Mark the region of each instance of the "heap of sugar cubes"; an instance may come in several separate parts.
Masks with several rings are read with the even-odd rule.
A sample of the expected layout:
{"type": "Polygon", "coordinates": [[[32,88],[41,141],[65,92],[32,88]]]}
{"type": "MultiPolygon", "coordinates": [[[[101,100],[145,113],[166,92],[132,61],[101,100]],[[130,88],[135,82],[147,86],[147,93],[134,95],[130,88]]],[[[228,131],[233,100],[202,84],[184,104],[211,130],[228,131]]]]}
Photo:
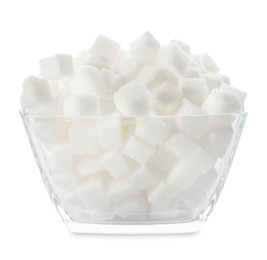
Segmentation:
{"type": "Polygon", "coordinates": [[[47,163],[50,178],[59,198],[72,218],[82,222],[125,221],[187,221],[194,218],[205,202],[218,180],[220,162],[225,155],[234,135],[234,113],[243,112],[246,93],[231,86],[228,77],[219,73],[219,68],[208,54],[198,55],[191,53],[189,45],[176,40],[162,46],[152,34],[147,31],[131,43],[129,50],[122,50],[119,44],[103,35],[99,35],[89,50],[84,51],[74,58],[67,54],[60,54],[40,60],[40,77],[30,76],[24,81],[21,102],[22,110],[32,115],[31,127],[35,139],[39,142],[47,163]]]}

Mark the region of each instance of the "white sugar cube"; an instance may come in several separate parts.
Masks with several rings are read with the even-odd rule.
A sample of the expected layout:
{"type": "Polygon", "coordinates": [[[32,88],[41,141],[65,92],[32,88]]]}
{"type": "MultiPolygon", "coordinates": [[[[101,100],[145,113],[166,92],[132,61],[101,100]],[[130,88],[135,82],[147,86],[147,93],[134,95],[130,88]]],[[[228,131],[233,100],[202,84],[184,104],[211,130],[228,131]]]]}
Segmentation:
{"type": "Polygon", "coordinates": [[[104,168],[100,162],[99,158],[98,157],[94,157],[91,156],[87,157],[82,157],[81,160],[80,158],[76,164],[77,170],[79,174],[79,176],[83,177],[88,176],[95,173],[98,173],[104,170],[104,168]]]}
{"type": "Polygon", "coordinates": [[[93,45],[89,50],[89,52],[100,57],[108,66],[112,66],[116,59],[120,51],[120,45],[114,41],[104,35],[100,34],[96,39],[93,45]]]}
{"type": "Polygon", "coordinates": [[[108,197],[112,199],[114,203],[115,202],[121,202],[129,200],[134,197],[138,195],[139,195],[140,191],[133,186],[126,178],[122,177],[111,182],[109,186],[108,193],[107,192],[108,197]]]}
{"type": "Polygon", "coordinates": [[[129,139],[126,143],[123,149],[123,153],[135,161],[143,165],[144,164],[149,160],[154,153],[155,151],[155,147],[152,145],[148,143],[133,135],[129,139]]]}
{"type": "Polygon", "coordinates": [[[35,120],[33,125],[32,126],[33,131],[35,135],[38,140],[47,150],[51,150],[52,147],[59,144],[64,144],[68,142],[68,130],[69,124],[66,122],[60,119],[56,120],[48,120],[40,118],[35,120]]]}
{"type": "Polygon", "coordinates": [[[98,56],[93,54],[86,50],[84,50],[77,56],[73,59],[74,66],[77,68],[78,68],[84,65],[90,65],[99,69],[104,68],[107,66],[103,60],[98,56]]]}
{"type": "Polygon", "coordinates": [[[20,98],[21,106],[26,109],[32,110],[33,111],[39,109],[43,106],[47,105],[52,104],[53,100],[53,99],[49,83],[45,80],[32,76],[28,76],[25,80],[22,85],[23,89],[23,93],[22,93],[20,98]]]}
{"type": "Polygon", "coordinates": [[[86,207],[88,209],[92,209],[100,207],[106,203],[109,199],[107,195],[107,191],[103,182],[101,178],[89,178],[87,182],[81,185],[77,188],[76,192],[86,207]]]}
{"type": "Polygon", "coordinates": [[[197,105],[200,106],[204,101],[207,97],[209,93],[209,91],[205,80],[201,78],[182,78],[181,80],[180,78],[179,84],[182,90],[183,96],[187,99],[191,101],[197,105]]]}
{"type": "Polygon", "coordinates": [[[123,144],[122,127],[121,121],[117,118],[113,118],[109,119],[99,119],[97,123],[97,130],[98,138],[100,145],[101,149],[106,150],[114,150],[122,147],[123,144]]]}
{"type": "Polygon", "coordinates": [[[184,190],[191,186],[192,184],[198,177],[201,173],[197,170],[188,166],[189,165],[184,162],[180,161],[175,167],[171,169],[171,170],[168,174],[166,181],[167,186],[171,189],[174,190],[175,195],[180,191],[184,190]]]}
{"type": "Polygon", "coordinates": [[[171,42],[171,43],[175,43],[179,45],[190,57],[191,54],[191,50],[189,44],[186,43],[178,40],[174,40],[172,41],[171,42]]]}
{"type": "Polygon", "coordinates": [[[114,99],[117,110],[123,115],[128,116],[138,116],[147,115],[151,110],[151,102],[150,97],[151,93],[141,84],[136,81],[132,81],[119,89],[114,95],[114,99]]]}
{"type": "Polygon", "coordinates": [[[216,184],[219,178],[218,177],[218,172],[214,169],[216,168],[211,168],[209,171],[204,174],[201,174],[196,180],[192,186],[193,186],[193,188],[207,192],[210,192],[212,189],[216,184]]]}
{"type": "Polygon", "coordinates": [[[173,126],[169,121],[161,118],[154,117],[147,117],[149,118],[140,119],[137,121],[136,126],[135,133],[137,136],[151,144],[156,145],[161,144],[165,138],[167,138],[169,134],[170,134],[174,127],[173,126]]]}
{"type": "Polygon", "coordinates": [[[175,196],[175,192],[172,188],[171,190],[166,183],[161,181],[162,182],[158,182],[157,185],[156,185],[151,188],[147,190],[147,199],[150,204],[155,205],[162,207],[166,207],[171,199],[175,196]]]}
{"type": "Polygon", "coordinates": [[[240,112],[244,109],[242,105],[238,99],[235,94],[216,89],[214,89],[210,94],[203,104],[201,108],[208,114],[222,114],[229,113],[240,112]]]}
{"type": "Polygon", "coordinates": [[[140,196],[136,196],[136,197],[129,199],[131,200],[124,201],[117,203],[114,204],[114,211],[115,215],[123,219],[126,219],[130,221],[145,221],[148,219],[149,213],[149,206],[147,202],[144,197],[140,196]]]}
{"type": "Polygon", "coordinates": [[[219,72],[219,68],[212,58],[211,58],[209,54],[205,53],[201,56],[202,60],[202,61],[206,70],[210,71],[212,73],[217,73],[219,72]]]}
{"type": "Polygon", "coordinates": [[[200,69],[197,67],[188,66],[188,67],[184,75],[186,78],[199,78],[201,73],[200,69]]]}
{"type": "Polygon", "coordinates": [[[183,99],[179,108],[177,112],[177,116],[175,120],[176,127],[185,134],[190,137],[197,140],[201,138],[205,133],[210,125],[208,123],[209,119],[208,117],[203,115],[203,111],[193,103],[186,99],[183,99]]]}
{"type": "Polygon", "coordinates": [[[66,196],[67,193],[70,193],[76,190],[77,186],[77,182],[75,178],[75,172],[70,172],[69,170],[69,172],[54,174],[51,175],[51,184],[56,188],[59,193],[61,197],[66,196]]]}
{"type": "Polygon", "coordinates": [[[126,157],[119,152],[115,151],[114,152],[110,152],[108,153],[100,159],[101,163],[105,169],[109,172],[111,176],[117,179],[118,178],[131,172],[135,169],[135,164],[126,157]]]}
{"type": "Polygon", "coordinates": [[[181,48],[179,44],[175,43],[170,43],[170,44],[160,47],[158,54],[156,58],[156,65],[165,69],[171,73],[178,78],[179,78],[184,75],[185,72],[190,62],[190,56],[181,48]]]}
{"type": "Polygon", "coordinates": [[[100,108],[99,95],[94,93],[90,93],[84,94],[79,93],[75,94],[72,94],[68,96],[65,100],[63,104],[63,114],[67,116],[96,116],[100,114],[100,108]]]}
{"type": "Polygon", "coordinates": [[[123,54],[125,55],[122,55],[114,67],[114,71],[122,76],[125,80],[129,81],[134,78],[141,69],[142,68],[142,64],[141,63],[138,59],[127,54],[123,54]]]}
{"type": "Polygon", "coordinates": [[[151,91],[153,91],[159,87],[161,83],[168,80],[166,73],[164,73],[163,69],[157,66],[153,65],[147,65],[143,67],[137,75],[135,79],[137,81],[144,85],[145,87],[151,91]]]}
{"type": "Polygon", "coordinates": [[[73,123],[69,130],[70,147],[71,145],[72,153],[75,155],[96,155],[100,153],[100,148],[98,140],[97,132],[96,127],[94,124],[87,124],[73,123]]]}
{"type": "Polygon", "coordinates": [[[122,77],[118,74],[112,71],[113,70],[105,69],[101,69],[100,71],[100,75],[103,81],[103,85],[102,90],[103,92],[112,94],[121,86],[122,82],[122,77]]]}
{"type": "Polygon", "coordinates": [[[179,157],[179,158],[184,159],[188,158],[189,156],[193,154],[193,153],[198,147],[198,145],[191,139],[185,135],[181,133],[178,132],[173,134],[165,141],[165,145],[167,149],[168,149],[179,157]]]}
{"type": "Polygon", "coordinates": [[[243,91],[237,89],[227,84],[223,83],[220,88],[220,90],[223,90],[221,91],[232,93],[239,101],[242,105],[243,105],[247,95],[247,93],[243,91]]]}
{"type": "Polygon", "coordinates": [[[57,54],[54,56],[48,57],[40,60],[39,63],[40,69],[40,73],[43,78],[51,80],[57,79],[71,75],[73,71],[73,65],[72,56],[68,54],[57,54]]]}
{"type": "Polygon", "coordinates": [[[222,78],[224,83],[230,85],[231,85],[230,80],[228,76],[223,74],[219,74],[222,78]]]}
{"type": "Polygon", "coordinates": [[[52,175],[63,174],[68,175],[73,174],[74,166],[73,157],[71,153],[70,146],[68,145],[57,145],[52,149],[51,153],[48,158],[48,163],[50,171],[52,175]]]}
{"type": "Polygon", "coordinates": [[[229,115],[210,115],[209,118],[209,128],[212,129],[216,130],[224,128],[231,128],[232,126],[232,124],[235,120],[236,119],[235,116],[229,115]]]}
{"type": "Polygon", "coordinates": [[[139,59],[144,63],[152,64],[155,62],[155,58],[160,47],[159,43],[156,39],[150,32],[147,31],[130,44],[130,50],[132,55],[139,59]]]}
{"type": "Polygon", "coordinates": [[[167,82],[163,82],[157,90],[156,89],[154,101],[157,105],[158,103],[162,108],[172,112],[176,111],[182,97],[182,92],[180,88],[174,85],[167,82]]]}
{"type": "Polygon", "coordinates": [[[98,92],[103,92],[105,89],[104,82],[99,72],[95,67],[87,65],[84,65],[77,70],[71,80],[70,85],[73,93],[89,93],[93,91],[98,92]]]}
{"type": "Polygon", "coordinates": [[[204,149],[200,147],[198,147],[188,159],[188,162],[193,169],[202,173],[205,173],[209,171],[215,164],[217,160],[217,158],[213,155],[204,149]]]}
{"type": "Polygon", "coordinates": [[[100,107],[101,115],[113,115],[117,113],[118,117],[120,114],[117,112],[115,104],[113,97],[113,95],[103,94],[102,93],[99,97],[100,107]]]}
{"type": "Polygon", "coordinates": [[[223,77],[220,75],[214,74],[216,75],[208,74],[202,74],[201,77],[203,77],[205,80],[208,87],[210,93],[213,89],[219,89],[223,82],[223,77]]]}
{"type": "Polygon", "coordinates": [[[143,165],[134,171],[129,171],[127,175],[127,179],[137,188],[141,190],[147,189],[148,188],[156,184],[158,178],[158,174],[154,169],[153,171],[150,167],[146,166],[143,165]]]}
{"type": "Polygon", "coordinates": [[[179,160],[176,155],[171,152],[164,147],[165,146],[160,146],[148,161],[148,165],[152,167],[165,173],[166,172],[168,172],[179,160]]]}

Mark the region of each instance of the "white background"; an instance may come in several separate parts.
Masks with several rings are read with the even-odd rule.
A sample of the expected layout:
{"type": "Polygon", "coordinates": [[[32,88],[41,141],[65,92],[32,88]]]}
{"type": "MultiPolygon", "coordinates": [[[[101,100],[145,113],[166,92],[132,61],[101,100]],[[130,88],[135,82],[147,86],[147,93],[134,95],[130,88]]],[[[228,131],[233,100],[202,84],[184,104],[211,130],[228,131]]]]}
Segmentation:
{"type": "Polygon", "coordinates": [[[1,124],[0,147],[1,154],[0,167],[0,259],[126,259],[244,259],[266,259],[267,211],[267,141],[266,112],[267,90],[267,48],[266,31],[267,19],[265,1],[227,1],[176,1],[167,0],[161,1],[136,0],[132,1],[105,0],[88,1],[60,1],[54,0],[38,1],[0,0],[0,69],[1,89],[0,102],[1,124]],[[74,55],[90,46],[97,35],[102,32],[125,46],[148,29],[162,44],[176,38],[191,44],[191,49],[198,54],[207,50],[221,68],[221,72],[229,75],[233,86],[249,92],[245,108],[249,113],[246,126],[228,179],[219,202],[208,221],[199,233],[187,235],[151,236],[118,236],[74,235],[66,229],[48,197],[36,165],[18,113],[21,83],[28,74],[38,74],[38,59],[57,53],[70,53],[74,55]]]}

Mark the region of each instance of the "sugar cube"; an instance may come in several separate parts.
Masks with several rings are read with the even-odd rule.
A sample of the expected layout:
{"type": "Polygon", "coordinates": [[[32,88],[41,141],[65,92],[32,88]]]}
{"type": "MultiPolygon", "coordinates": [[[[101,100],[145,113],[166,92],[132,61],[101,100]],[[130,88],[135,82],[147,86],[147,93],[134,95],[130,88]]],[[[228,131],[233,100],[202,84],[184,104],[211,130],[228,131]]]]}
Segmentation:
{"type": "Polygon", "coordinates": [[[79,158],[76,164],[77,170],[80,177],[85,177],[95,173],[103,172],[104,168],[100,162],[98,157],[87,156],[89,157],[85,157],[79,158]]]}
{"type": "Polygon", "coordinates": [[[101,34],[96,38],[96,39],[93,45],[89,50],[89,52],[100,57],[107,65],[111,67],[114,63],[120,51],[120,45],[106,36],[101,34]]]}
{"type": "Polygon", "coordinates": [[[163,146],[160,146],[148,161],[148,165],[152,167],[165,173],[169,171],[179,160],[179,158],[173,153],[168,150],[163,146]]]}
{"type": "Polygon", "coordinates": [[[63,104],[63,114],[67,116],[96,116],[100,114],[100,108],[99,95],[94,93],[80,94],[82,93],[75,93],[77,94],[72,94],[68,96],[65,100],[63,104]]]}
{"type": "Polygon", "coordinates": [[[165,138],[167,138],[169,134],[170,134],[174,127],[173,126],[168,120],[162,118],[152,117],[147,117],[149,118],[139,119],[136,123],[135,134],[142,139],[146,141],[151,144],[156,145],[161,144],[165,138]]]}
{"type": "Polygon", "coordinates": [[[181,80],[180,78],[179,84],[182,90],[183,96],[187,99],[191,101],[197,105],[200,106],[204,101],[207,97],[209,93],[207,85],[205,80],[201,78],[182,78],[181,80]]]}
{"type": "Polygon", "coordinates": [[[227,84],[223,83],[220,88],[220,90],[231,93],[239,100],[240,104],[242,104],[243,106],[246,97],[247,95],[247,93],[243,91],[237,89],[227,84]]]}
{"type": "Polygon", "coordinates": [[[242,105],[238,99],[235,94],[228,92],[223,91],[218,89],[214,89],[210,94],[203,104],[201,108],[208,114],[222,114],[229,113],[240,112],[244,109],[242,105]]]}
{"type": "Polygon", "coordinates": [[[156,39],[150,32],[147,31],[130,44],[130,48],[131,54],[139,59],[144,63],[152,64],[155,62],[155,58],[160,47],[159,43],[156,39]]]}
{"type": "Polygon", "coordinates": [[[100,72],[99,72],[103,82],[103,86],[101,90],[102,91],[106,93],[108,93],[112,94],[117,90],[118,90],[122,83],[122,78],[119,74],[112,71],[113,70],[105,69],[101,69],[100,72]]]}
{"type": "Polygon", "coordinates": [[[199,68],[198,67],[188,66],[188,67],[184,75],[184,77],[189,78],[199,78],[201,73],[199,72],[201,72],[199,68]]]}
{"type": "Polygon", "coordinates": [[[155,147],[152,145],[148,143],[133,135],[129,138],[124,147],[122,152],[127,156],[134,160],[135,161],[141,164],[145,164],[151,157],[154,153],[155,151],[155,147]]]}
{"type": "Polygon", "coordinates": [[[132,81],[119,89],[114,95],[114,99],[117,110],[123,115],[128,116],[138,116],[147,115],[151,110],[151,105],[150,94],[151,94],[143,85],[136,81],[132,81]]]}
{"type": "Polygon", "coordinates": [[[87,124],[76,123],[72,124],[69,130],[69,136],[71,149],[73,154],[76,155],[96,155],[100,153],[100,148],[98,140],[96,126],[93,124],[87,124]]]}
{"type": "Polygon", "coordinates": [[[156,184],[158,177],[158,173],[150,167],[143,165],[134,171],[129,171],[127,175],[127,179],[137,188],[141,190],[147,189],[148,188],[156,184]]]}
{"type": "Polygon", "coordinates": [[[130,160],[119,152],[115,151],[113,151],[108,153],[100,159],[101,163],[105,169],[109,172],[112,177],[116,179],[134,170],[135,168],[135,163],[130,160]]]}
{"type": "Polygon", "coordinates": [[[73,59],[74,67],[77,68],[78,68],[84,65],[90,65],[97,68],[98,69],[106,68],[107,66],[103,60],[98,56],[91,53],[87,50],[84,50],[77,56],[73,59]]]}
{"type": "Polygon", "coordinates": [[[22,85],[23,89],[23,92],[20,97],[21,105],[23,108],[31,110],[35,110],[40,108],[43,106],[53,103],[53,99],[49,83],[48,81],[32,76],[28,76],[25,80],[22,85]]]}
{"type": "Polygon", "coordinates": [[[210,93],[213,89],[219,89],[223,82],[223,77],[221,75],[213,74],[214,75],[210,74],[201,74],[201,78],[202,77],[205,79],[207,86],[209,90],[210,93]]]}
{"type": "Polygon", "coordinates": [[[116,118],[106,119],[107,118],[103,119],[99,119],[97,123],[97,130],[98,138],[101,149],[106,150],[113,150],[121,148],[123,144],[122,127],[122,125],[120,119],[116,118]]]}
{"type": "Polygon", "coordinates": [[[202,61],[206,70],[210,71],[212,73],[218,73],[219,71],[219,67],[217,65],[208,53],[205,53],[201,56],[202,60],[202,61]]]}
{"type": "Polygon", "coordinates": [[[39,63],[40,69],[40,73],[43,78],[51,80],[57,79],[71,75],[73,71],[73,65],[72,56],[68,54],[57,54],[54,56],[48,57],[40,60],[39,63]]]}
{"type": "Polygon", "coordinates": [[[178,78],[179,78],[184,75],[185,72],[190,62],[190,57],[182,48],[179,44],[173,42],[163,46],[159,49],[156,59],[156,65],[165,69],[171,73],[178,78]]]}

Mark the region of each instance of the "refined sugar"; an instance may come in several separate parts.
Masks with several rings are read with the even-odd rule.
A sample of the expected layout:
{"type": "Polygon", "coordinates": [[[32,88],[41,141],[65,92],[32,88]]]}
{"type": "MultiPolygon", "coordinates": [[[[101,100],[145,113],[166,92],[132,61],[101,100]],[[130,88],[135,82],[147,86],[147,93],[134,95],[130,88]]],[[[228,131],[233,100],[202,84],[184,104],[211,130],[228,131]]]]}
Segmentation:
{"type": "Polygon", "coordinates": [[[155,58],[160,47],[159,43],[156,39],[150,32],[147,31],[130,44],[130,50],[132,55],[139,59],[144,63],[152,64],[155,62],[155,58]]]}
{"type": "Polygon", "coordinates": [[[236,119],[235,116],[231,115],[210,115],[209,118],[209,128],[212,129],[216,130],[224,128],[231,128],[232,124],[235,120],[236,119]]]}
{"type": "Polygon", "coordinates": [[[153,171],[150,167],[146,166],[143,165],[134,171],[129,171],[127,175],[127,179],[137,188],[141,190],[147,189],[148,188],[156,184],[158,178],[158,174],[154,169],[153,171]]]}
{"type": "Polygon", "coordinates": [[[190,62],[190,56],[181,48],[179,44],[175,43],[168,43],[170,44],[160,47],[156,59],[156,65],[165,69],[174,75],[175,77],[179,78],[184,75],[185,72],[190,62]]]}
{"type": "Polygon", "coordinates": [[[191,50],[189,44],[186,43],[178,40],[174,40],[172,41],[171,42],[171,43],[175,43],[179,45],[190,57],[191,54],[191,50]]]}
{"type": "MultiPolygon", "coordinates": [[[[67,173],[52,174],[51,177],[51,183],[57,190],[62,197],[65,196],[67,195],[65,194],[75,191],[78,185],[74,176],[74,173],[72,176],[71,174],[66,172],[67,173]]],[[[48,185],[50,184],[45,184],[48,185]]]]}
{"type": "Polygon", "coordinates": [[[175,123],[177,128],[185,134],[190,137],[197,140],[201,138],[205,133],[210,125],[208,123],[209,119],[207,116],[203,115],[203,111],[198,107],[187,99],[183,99],[176,115],[175,123]]]}
{"type": "Polygon", "coordinates": [[[32,126],[33,132],[37,139],[47,150],[51,150],[53,146],[60,144],[62,144],[67,143],[68,139],[68,130],[69,124],[66,122],[62,120],[56,119],[58,120],[48,120],[40,118],[35,120],[33,125],[32,126]]]}
{"type": "Polygon", "coordinates": [[[223,74],[219,74],[222,78],[224,83],[230,85],[231,85],[230,82],[230,80],[228,76],[223,74]]]}
{"type": "Polygon", "coordinates": [[[86,183],[80,184],[76,191],[76,192],[86,207],[88,209],[92,209],[100,207],[106,203],[109,199],[107,195],[107,191],[104,184],[102,179],[100,178],[89,178],[86,183]]]}
{"type": "Polygon", "coordinates": [[[95,173],[98,173],[104,170],[104,168],[100,162],[99,158],[97,157],[87,156],[89,157],[84,157],[80,158],[76,164],[77,170],[79,174],[80,177],[83,177],[88,176],[95,173]]]}
{"type": "Polygon", "coordinates": [[[129,200],[114,204],[114,211],[115,215],[123,219],[125,219],[133,221],[144,221],[148,219],[149,215],[149,204],[146,202],[145,197],[139,196],[135,196],[137,197],[134,197],[129,200]]]}
{"type": "Polygon", "coordinates": [[[223,83],[220,88],[221,91],[222,89],[222,91],[231,93],[239,100],[240,104],[242,104],[243,106],[246,97],[247,95],[247,93],[237,89],[231,86],[224,83],[223,83]]]}
{"type": "Polygon", "coordinates": [[[115,115],[117,113],[118,117],[120,114],[117,112],[114,100],[112,95],[105,94],[101,94],[99,97],[100,107],[101,115],[115,115]]]}
{"type": "Polygon", "coordinates": [[[138,195],[139,195],[140,191],[133,186],[126,178],[122,177],[120,178],[115,180],[110,183],[108,191],[107,196],[112,199],[113,202],[121,202],[129,200],[134,197],[138,195]]]}
{"type": "Polygon", "coordinates": [[[159,68],[158,66],[152,65],[145,65],[137,75],[135,79],[137,81],[144,85],[146,88],[153,92],[153,91],[159,87],[161,83],[168,80],[166,73],[164,73],[163,69],[159,68]]]}
{"type": "Polygon", "coordinates": [[[48,57],[40,60],[39,63],[40,69],[40,73],[43,78],[51,80],[57,79],[71,75],[73,71],[73,65],[72,56],[68,54],[57,54],[54,56],[48,57]]]}
{"type": "Polygon", "coordinates": [[[163,82],[157,90],[156,89],[155,95],[154,102],[159,103],[160,107],[161,105],[163,109],[166,109],[172,113],[174,112],[172,111],[176,111],[182,97],[182,92],[179,87],[178,87],[167,82],[163,82]]]}
{"type": "Polygon", "coordinates": [[[170,122],[165,119],[156,117],[148,117],[146,118],[137,120],[136,125],[135,133],[137,136],[151,144],[156,145],[161,144],[165,138],[167,138],[169,134],[170,134],[174,127],[173,126],[170,122]]]}
{"type": "Polygon", "coordinates": [[[101,69],[100,71],[100,75],[103,81],[103,86],[102,88],[103,92],[109,93],[112,94],[116,91],[118,90],[122,83],[122,79],[120,75],[116,73],[111,70],[107,69],[101,69]]]}
{"type": "Polygon", "coordinates": [[[167,184],[165,182],[159,181],[156,185],[151,188],[147,190],[147,198],[148,202],[152,204],[152,205],[156,205],[160,207],[164,207],[164,206],[168,205],[169,201],[175,196],[175,192],[177,192],[170,188],[169,188],[167,184]]]}
{"type": "Polygon", "coordinates": [[[106,67],[107,66],[103,60],[98,56],[93,54],[86,50],[83,50],[78,56],[73,59],[74,67],[78,68],[84,65],[90,65],[97,68],[97,69],[101,69],[106,67]]]}
{"type": "Polygon", "coordinates": [[[222,114],[229,113],[240,112],[244,109],[242,105],[238,99],[235,94],[216,89],[214,89],[210,94],[203,104],[201,108],[208,114],[222,114]]]}
{"type": "Polygon", "coordinates": [[[56,175],[61,174],[68,175],[73,174],[74,167],[73,158],[69,145],[57,145],[52,149],[51,153],[48,158],[48,163],[51,174],[52,175],[56,175]]]}
{"type": "Polygon", "coordinates": [[[115,151],[107,153],[104,157],[103,157],[100,159],[101,163],[105,169],[109,172],[111,176],[117,179],[118,178],[131,172],[136,168],[135,163],[130,160],[119,152],[115,151]]]}
{"type": "Polygon", "coordinates": [[[130,137],[126,143],[122,151],[125,155],[129,157],[135,161],[143,165],[144,164],[149,160],[154,153],[155,151],[155,147],[152,145],[148,143],[133,135],[133,136],[130,137]]]}
{"type": "Polygon", "coordinates": [[[193,154],[193,153],[198,147],[198,146],[192,139],[181,133],[177,132],[173,134],[165,141],[165,145],[167,149],[168,149],[179,157],[179,158],[184,159],[188,158],[189,156],[193,154]]]}
{"type": "Polygon", "coordinates": [[[96,155],[100,153],[100,148],[98,140],[96,126],[93,124],[89,124],[73,123],[69,130],[69,136],[71,149],[73,154],[76,155],[96,155]]]}
{"type": "Polygon", "coordinates": [[[201,72],[199,68],[198,67],[188,66],[188,67],[184,75],[184,77],[189,78],[199,78],[201,73],[199,72],[201,72]]]}
{"type": "Polygon", "coordinates": [[[100,108],[99,95],[94,93],[90,93],[84,94],[79,93],[75,94],[72,94],[68,96],[65,100],[63,104],[63,114],[67,116],[96,116],[100,114],[100,108]]]}
{"type": "Polygon", "coordinates": [[[204,149],[200,147],[198,147],[188,159],[188,162],[193,169],[198,171],[202,173],[205,173],[211,169],[215,164],[217,160],[216,157],[204,149]]]}
{"type": "Polygon", "coordinates": [[[117,110],[123,115],[128,116],[138,116],[147,115],[151,110],[151,105],[150,94],[151,94],[143,85],[136,81],[132,81],[119,89],[114,95],[114,99],[117,110]]]}
{"type": "Polygon", "coordinates": [[[89,50],[89,52],[100,57],[107,65],[111,67],[114,63],[120,51],[120,45],[114,41],[104,35],[100,34],[95,41],[93,45],[89,50]]]}
{"type": "Polygon", "coordinates": [[[183,96],[185,98],[191,101],[197,105],[200,106],[204,101],[207,97],[209,93],[207,85],[205,80],[201,78],[182,78],[181,80],[180,78],[179,84],[182,90],[183,96]]]}
{"type": "Polygon", "coordinates": [[[123,144],[122,127],[122,125],[120,119],[116,118],[106,119],[107,118],[103,119],[99,119],[97,123],[97,130],[98,138],[101,149],[106,150],[113,150],[121,148],[123,144]]]}
{"type": "Polygon", "coordinates": [[[196,189],[208,192],[211,191],[211,190],[216,184],[218,180],[218,174],[214,167],[209,170],[209,171],[204,174],[201,174],[196,180],[193,185],[196,189]]]}
{"type": "Polygon", "coordinates": [[[203,74],[200,76],[203,77],[205,80],[208,87],[210,93],[213,89],[219,89],[223,82],[223,77],[221,75],[203,74]]]}
{"type": "Polygon", "coordinates": [[[89,93],[93,91],[98,92],[104,92],[105,90],[104,82],[99,72],[95,67],[87,65],[85,65],[81,67],[76,71],[75,72],[74,76],[71,80],[70,85],[73,93],[89,93]]]}
{"type": "Polygon", "coordinates": [[[189,167],[185,162],[181,161],[179,162],[178,162],[176,166],[173,168],[171,170],[168,174],[166,181],[167,186],[174,191],[175,195],[174,196],[180,191],[184,190],[191,186],[192,184],[197,178],[201,173],[197,169],[189,167]]]}
{"type": "Polygon", "coordinates": [[[20,97],[21,105],[23,108],[32,110],[36,110],[46,105],[51,104],[53,103],[53,99],[49,83],[45,80],[32,76],[28,76],[25,80],[22,85],[23,89],[23,92],[20,97]]]}
{"type": "Polygon", "coordinates": [[[165,173],[169,171],[179,160],[176,155],[171,152],[164,147],[165,146],[160,146],[148,161],[148,165],[161,171],[165,173]]]}
{"type": "Polygon", "coordinates": [[[126,54],[122,56],[121,56],[114,68],[114,71],[122,76],[125,80],[129,81],[135,77],[140,70],[141,70],[142,66],[141,62],[136,58],[126,54]]]}
{"type": "Polygon", "coordinates": [[[217,73],[219,72],[219,68],[212,58],[210,56],[208,53],[205,53],[201,56],[202,60],[202,61],[204,65],[205,69],[212,73],[217,73]]]}

